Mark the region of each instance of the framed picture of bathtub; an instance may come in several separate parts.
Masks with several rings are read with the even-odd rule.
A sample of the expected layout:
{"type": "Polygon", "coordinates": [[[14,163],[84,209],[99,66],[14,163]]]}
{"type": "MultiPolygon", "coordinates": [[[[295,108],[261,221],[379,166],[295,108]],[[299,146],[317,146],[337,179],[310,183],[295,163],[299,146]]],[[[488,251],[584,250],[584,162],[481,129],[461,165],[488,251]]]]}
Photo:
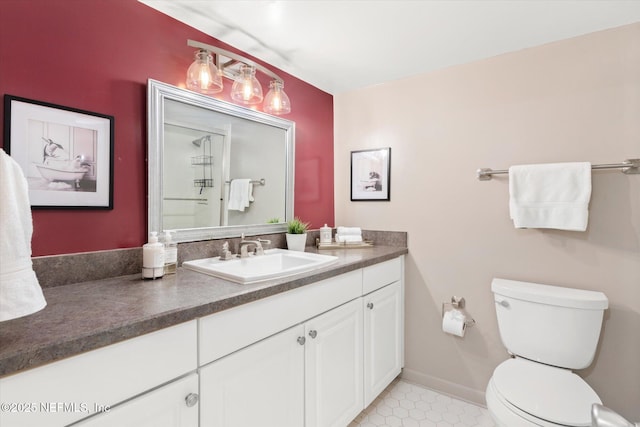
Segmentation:
{"type": "Polygon", "coordinates": [[[114,117],[106,115],[5,94],[4,101],[5,120],[4,125],[5,151],[13,157],[21,167],[27,180],[30,201],[32,208],[45,209],[113,209],[113,171],[114,117]]]}
{"type": "Polygon", "coordinates": [[[351,152],[351,201],[390,201],[390,174],[391,148],[385,148],[361,150],[351,152]]]}

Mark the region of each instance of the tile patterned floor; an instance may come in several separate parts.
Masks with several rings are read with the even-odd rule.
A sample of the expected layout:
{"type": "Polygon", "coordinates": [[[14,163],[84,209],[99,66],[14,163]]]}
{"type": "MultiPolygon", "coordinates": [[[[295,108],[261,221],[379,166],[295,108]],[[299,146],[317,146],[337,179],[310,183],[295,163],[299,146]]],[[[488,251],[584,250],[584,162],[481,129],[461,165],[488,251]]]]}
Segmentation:
{"type": "Polygon", "coordinates": [[[348,427],[490,427],[495,426],[486,408],[443,395],[423,387],[396,378],[371,405],[362,412],[358,416],[348,427]]]}

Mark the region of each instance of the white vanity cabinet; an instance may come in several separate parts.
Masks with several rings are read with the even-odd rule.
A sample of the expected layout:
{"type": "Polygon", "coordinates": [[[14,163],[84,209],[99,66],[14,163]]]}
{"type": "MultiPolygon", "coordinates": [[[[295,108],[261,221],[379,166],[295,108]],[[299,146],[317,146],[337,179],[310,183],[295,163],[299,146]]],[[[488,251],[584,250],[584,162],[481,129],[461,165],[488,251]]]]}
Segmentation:
{"type": "Polygon", "coordinates": [[[200,369],[201,391],[201,425],[209,427],[245,427],[249,426],[272,427],[318,427],[345,426],[363,409],[362,390],[362,305],[358,298],[343,305],[220,359],[200,369]]]}
{"type": "Polygon", "coordinates": [[[200,397],[201,427],[245,427],[249,426],[306,427],[338,427],[347,425],[399,374],[403,364],[403,308],[402,257],[391,260],[237,307],[200,319],[200,397]]]}
{"type": "MultiPolygon", "coordinates": [[[[224,311],[199,319],[201,394],[201,426],[243,427],[248,426],[283,426],[300,427],[305,425],[305,414],[312,409],[315,419],[342,419],[338,411],[348,410],[356,415],[362,408],[361,374],[342,375],[348,367],[353,367],[353,360],[362,358],[362,315],[359,300],[362,290],[362,270],[357,270],[224,311]],[[359,383],[355,385],[347,384],[346,389],[360,393],[348,398],[352,402],[356,402],[357,410],[350,402],[347,409],[339,405],[321,405],[313,402],[318,399],[334,399],[336,394],[344,395],[343,385],[348,381],[359,383]]],[[[316,423],[311,425],[330,426],[316,423]]]]}
{"type": "Polygon", "coordinates": [[[203,317],[18,373],[0,378],[0,399],[4,405],[0,415],[0,427],[53,427],[75,425],[82,427],[342,427],[347,425],[399,374],[403,364],[403,256],[244,304],[203,317]]]}

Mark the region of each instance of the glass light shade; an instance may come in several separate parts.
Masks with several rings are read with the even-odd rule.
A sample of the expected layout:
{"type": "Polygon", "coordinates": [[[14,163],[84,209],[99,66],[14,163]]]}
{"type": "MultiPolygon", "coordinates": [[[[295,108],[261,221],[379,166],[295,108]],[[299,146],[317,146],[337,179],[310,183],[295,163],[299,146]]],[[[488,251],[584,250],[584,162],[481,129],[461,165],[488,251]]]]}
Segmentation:
{"type": "Polygon", "coordinates": [[[200,50],[195,53],[195,60],[188,69],[186,83],[188,89],[208,95],[215,94],[221,92],[223,88],[222,78],[218,72],[217,68],[213,63],[212,55],[207,50],[200,50]]]}
{"type": "Polygon", "coordinates": [[[241,68],[241,75],[234,81],[231,92],[231,97],[236,101],[246,104],[257,104],[263,101],[263,93],[261,85],[255,76],[256,71],[254,67],[243,65],[241,68]]]}
{"type": "Polygon", "coordinates": [[[283,89],[284,84],[282,81],[274,80],[270,82],[270,89],[264,100],[264,111],[270,114],[281,115],[290,113],[291,109],[290,99],[283,89]]]}

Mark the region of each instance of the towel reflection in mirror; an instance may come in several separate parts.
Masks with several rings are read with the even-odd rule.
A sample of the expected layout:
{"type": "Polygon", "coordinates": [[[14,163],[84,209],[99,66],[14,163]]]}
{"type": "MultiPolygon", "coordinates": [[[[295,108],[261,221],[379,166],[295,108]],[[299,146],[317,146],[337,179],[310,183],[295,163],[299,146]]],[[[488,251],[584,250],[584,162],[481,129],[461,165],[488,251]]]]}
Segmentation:
{"type": "Polygon", "coordinates": [[[228,207],[227,205],[228,210],[236,210],[242,212],[249,207],[251,202],[255,200],[253,196],[253,184],[251,183],[251,179],[233,179],[230,184],[228,207]]]}

